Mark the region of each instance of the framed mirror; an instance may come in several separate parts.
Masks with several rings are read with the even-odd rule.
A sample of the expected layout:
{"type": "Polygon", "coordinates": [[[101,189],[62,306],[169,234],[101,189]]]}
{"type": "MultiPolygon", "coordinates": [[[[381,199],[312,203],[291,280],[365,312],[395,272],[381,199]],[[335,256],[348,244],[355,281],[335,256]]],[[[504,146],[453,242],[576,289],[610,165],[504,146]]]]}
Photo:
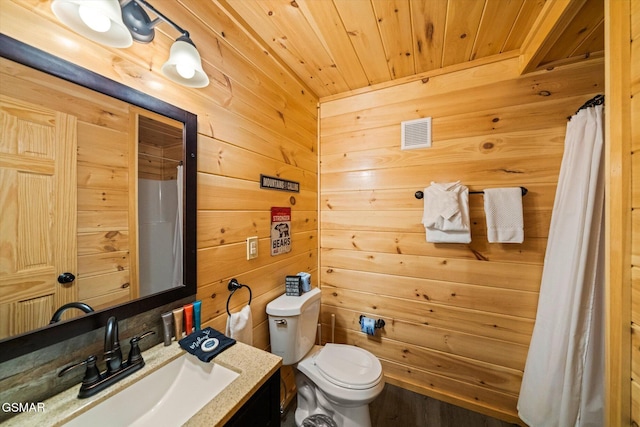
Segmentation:
{"type": "Polygon", "coordinates": [[[191,113],[8,37],[0,33],[0,53],[6,78],[2,95],[4,127],[35,139],[16,138],[16,143],[0,142],[0,166],[5,167],[3,189],[3,233],[0,252],[0,315],[3,331],[0,340],[0,363],[104,326],[110,315],[121,320],[196,294],[196,239],[197,117],[191,113]],[[95,310],[85,314],[73,308],[58,322],[48,325],[50,313],[68,302],[83,302],[95,310]],[[45,85],[34,89],[7,83],[11,78],[45,85]],[[51,136],[43,132],[37,121],[49,126],[52,122],[61,125],[51,136]],[[78,104],[79,117],[67,113],[65,104],[78,104]],[[22,126],[13,115],[27,117],[30,124],[22,126]],[[30,76],[32,70],[46,74],[46,79],[30,76]],[[18,155],[24,153],[31,157],[30,166],[18,155]],[[56,90],[58,100],[44,98],[56,90]],[[49,171],[57,171],[59,177],[49,178],[49,171]],[[82,119],[93,110],[95,119],[82,119]],[[48,82],[60,79],[62,90],[56,84],[48,82]],[[116,125],[116,117],[122,117],[122,125],[116,125]],[[63,142],[63,134],[72,142],[63,142]]]}

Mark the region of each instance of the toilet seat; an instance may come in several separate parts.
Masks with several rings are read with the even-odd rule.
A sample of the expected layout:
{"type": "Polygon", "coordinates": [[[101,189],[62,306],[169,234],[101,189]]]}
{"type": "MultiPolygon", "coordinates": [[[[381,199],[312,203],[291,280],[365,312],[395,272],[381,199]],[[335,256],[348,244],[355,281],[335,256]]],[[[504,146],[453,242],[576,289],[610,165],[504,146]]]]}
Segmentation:
{"type": "MultiPolygon", "coordinates": [[[[327,375],[326,371],[331,369],[325,367],[324,373],[316,363],[317,357],[324,351],[326,346],[330,348],[335,344],[327,344],[323,346],[316,345],[310,351],[296,366],[296,383],[304,376],[321,392],[324,397],[334,404],[336,408],[356,408],[369,403],[382,392],[385,383],[380,362],[372,363],[372,368],[367,370],[370,374],[363,374],[365,380],[355,381],[361,388],[353,388],[353,384],[347,384],[344,378],[336,380],[327,375]],[[368,379],[378,376],[372,383],[368,379]]],[[[324,366],[323,359],[328,363],[332,356],[350,360],[345,354],[349,355],[348,348],[346,353],[339,351],[335,353],[331,350],[321,358],[320,364],[324,366]]],[[[362,360],[369,360],[370,352],[361,349],[364,353],[355,353],[362,360]]],[[[353,347],[348,345],[337,345],[339,350],[342,347],[353,347]]],[[[334,370],[333,375],[337,375],[334,370]]]]}
{"type": "Polygon", "coordinates": [[[382,375],[382,367],[378,359],[371,353],[361,348],[350,345],[328,343],[314,356],[314,364],[318,369],[318,371],[325,379],[338,386],[350,389],[359,390],[369,389],[379,383],[382,375]]]}

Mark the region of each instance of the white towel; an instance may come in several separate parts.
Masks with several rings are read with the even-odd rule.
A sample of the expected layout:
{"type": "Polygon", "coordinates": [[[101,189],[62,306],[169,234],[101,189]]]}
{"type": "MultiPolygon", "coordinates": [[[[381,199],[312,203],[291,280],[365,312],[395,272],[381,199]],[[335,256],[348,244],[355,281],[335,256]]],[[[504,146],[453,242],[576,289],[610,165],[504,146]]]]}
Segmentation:
{"type": "Polygon", "coordinates": [[[253,326],[251,309],[249,305],[245,305],[241,310],[228,316],[225,334],[229,337],[235,339],[240,342],[250,345],[253,345],[253,326]]]}
{"type": "Polygon", "coordinates": [[[486,217],[488,241],[492,243],[522,243],[524,239],[522,199],[522,191],[520,187],[514,188],[484,189],[484,208],[486,217]]]}
{"type": "Polygon", "coordinates": [[[452,183],[433,183],[424,190],[424,210],[422,222],[426,229],[426,238],[428,242],[437,243],[467,243],[471,242],[468,199],[468,188],[457,181],[452,183]]]}
{"type": "Polygon", "coordinates": [[[434,243],[471,243],[471,238],[470,231],[444,231],[427,228],[426,231],[426,238],[427,242],[434,243]]]}
{"type": "Polygon", "coordinates": [[[424,190],[424,211],[422,221],[425,227],[444,231],[448,230],[455,231],[463,231],[468,229],[468,224],[463,224],[462,219],[460,193],[466,188],[457,182],[450,183],[438,183],[432,182],[431,185],[424,190]]]}

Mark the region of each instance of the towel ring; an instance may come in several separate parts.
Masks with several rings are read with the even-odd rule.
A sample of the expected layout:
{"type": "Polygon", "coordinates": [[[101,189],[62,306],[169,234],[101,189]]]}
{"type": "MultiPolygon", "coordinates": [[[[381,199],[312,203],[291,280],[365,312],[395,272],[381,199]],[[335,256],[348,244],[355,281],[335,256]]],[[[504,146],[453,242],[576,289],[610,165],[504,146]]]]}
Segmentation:
{"type": "Polygon", "coordinates": [[[228,298],[226,305],[226,310],[229,316],[231,316],[231,314],[229,308],[229,303],[235,291],[243,287],[247,288],[249,292],[249,300],[248,305],[252,304],[251,303],[252,297],[252,292],[250,287],[246,285],[242,284],[241,284],[234,278],[232,278],[229,283],[228,286],[228,290],[232,292],[231,293],[228,298]]]}

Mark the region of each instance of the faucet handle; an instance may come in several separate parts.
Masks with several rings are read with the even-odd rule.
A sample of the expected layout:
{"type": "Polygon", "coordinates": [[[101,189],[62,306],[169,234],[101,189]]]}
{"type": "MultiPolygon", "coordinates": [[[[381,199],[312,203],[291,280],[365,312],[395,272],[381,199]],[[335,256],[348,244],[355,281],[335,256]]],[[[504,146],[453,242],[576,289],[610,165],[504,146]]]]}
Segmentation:
{"type": "Polygon", "coordinates": [[[89,386],[99,381],[100,379],[100,375],[99,371],[96,366],[97,360],[96,355],[91,355],[85,360],[68,366],[64,368],[59,372],[58,377],[62,377],[64,375],[68,372],[76,368],[81,366],[86,365],[85,375],[82,381],[82,386],[89,386]]]}
{"type": "Polygon", "coordinates": [[[148,331],[138,336],[135,336],[130,339],[130,343],[131,347],[129,352],[128,361],[129,367],[133,364],[142,363],[142,356],[138,344],[141,340],[151,335],[155,335],[155,331],[148,331]]]}

